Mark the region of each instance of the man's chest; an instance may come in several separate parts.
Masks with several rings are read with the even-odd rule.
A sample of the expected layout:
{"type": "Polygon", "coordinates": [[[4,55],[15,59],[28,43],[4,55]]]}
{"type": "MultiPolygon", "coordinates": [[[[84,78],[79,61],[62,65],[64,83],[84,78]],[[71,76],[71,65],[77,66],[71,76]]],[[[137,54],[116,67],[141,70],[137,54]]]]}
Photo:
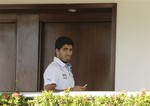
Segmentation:
{"type": "Polygon", "coordinates": [[[59,79],[60,78],[59,80],[65,80],[63,81],[68,80],[73,77],[71,72],[67,70],[63,69],[64,70],[60,69],[59,79]]]}

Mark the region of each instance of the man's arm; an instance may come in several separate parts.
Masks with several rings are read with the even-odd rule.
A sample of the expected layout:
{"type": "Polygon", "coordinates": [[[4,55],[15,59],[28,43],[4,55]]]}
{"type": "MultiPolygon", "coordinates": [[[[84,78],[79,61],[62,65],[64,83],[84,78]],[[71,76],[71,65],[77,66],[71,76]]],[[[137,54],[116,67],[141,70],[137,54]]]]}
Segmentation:
{"type": "Polygon", "coordinates": [[[49,85],[45,85],[45,90],[48,91],[52,91],[57,92],[62,91],[64,90],[59,90],[55,89],[56,85],[57,84],[47,84],[49,85]]]}
{"type": "MultiPolygon", "coordinates": [[[[59,90],[55,89],[56,85],[57,84],[49,84],[45,86],[45,90],[48,91],[52,91],[57,92],[64,91],[66,89],[59,90]]],[[[78,86],[78,85],[74,87],[69,89],[72,91],[85,91],[86,87],[82,86],[78,86]]]]}

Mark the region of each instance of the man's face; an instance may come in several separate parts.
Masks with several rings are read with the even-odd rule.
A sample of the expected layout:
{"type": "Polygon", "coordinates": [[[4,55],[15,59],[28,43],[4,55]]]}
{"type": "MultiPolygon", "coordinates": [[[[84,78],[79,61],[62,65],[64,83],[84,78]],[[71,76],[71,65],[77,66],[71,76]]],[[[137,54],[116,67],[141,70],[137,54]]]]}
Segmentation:
{"type": "Polygon", "coordinates": [[[65,44],[60,50],[56,49],[56,54],[59,59],[66,63],[70,61],[72,55],[73,49],[72,45],[65,44]]]}

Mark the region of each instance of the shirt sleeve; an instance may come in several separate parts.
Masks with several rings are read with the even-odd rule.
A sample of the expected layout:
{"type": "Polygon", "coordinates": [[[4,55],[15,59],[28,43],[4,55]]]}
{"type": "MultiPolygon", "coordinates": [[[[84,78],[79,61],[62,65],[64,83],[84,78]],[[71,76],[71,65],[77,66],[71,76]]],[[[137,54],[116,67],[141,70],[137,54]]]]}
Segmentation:
{"type": "Polygon", "coordinates": [[[43,75],[44,79],[44,86],[50,84],[56,84],[56,86],[59,78],[59,69],[58,71],[57,67],[52,66],[48,66],[44,73],[44,77],[43,75]]]}

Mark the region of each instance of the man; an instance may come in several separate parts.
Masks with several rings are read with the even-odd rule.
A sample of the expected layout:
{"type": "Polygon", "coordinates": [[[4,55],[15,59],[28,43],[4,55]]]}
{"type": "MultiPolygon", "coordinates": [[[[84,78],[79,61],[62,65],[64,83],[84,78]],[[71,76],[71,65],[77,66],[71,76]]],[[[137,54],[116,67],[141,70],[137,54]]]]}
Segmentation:
{"type": "Polygon", "coordinates": [[[55,43],[55,56],[52,63],[48,66],[44,73],[44,86],[45,90],[50,91],[50,90],[55,91],[62,91],[66,89],[70,88],[71,91],[83,91],[87,88],[86,87],[80,86],[75,86],[75,84],[73,76],[71,70],[71,65],[69,63],[70,60],[72,55],[74,44],[72,40],[68,37],[63,36],[59,38],[58,38],[55,43]]]}

